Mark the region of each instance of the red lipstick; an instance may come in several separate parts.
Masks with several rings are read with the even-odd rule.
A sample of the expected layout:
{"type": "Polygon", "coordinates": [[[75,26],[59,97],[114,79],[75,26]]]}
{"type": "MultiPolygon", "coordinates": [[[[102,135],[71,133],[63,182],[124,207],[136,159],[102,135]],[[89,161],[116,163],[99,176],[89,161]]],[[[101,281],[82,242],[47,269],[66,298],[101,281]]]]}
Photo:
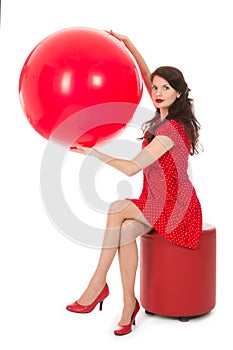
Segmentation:
{"type": "Polygon", "coordinates": [[[157,103],[161,103],[165,100],[160,99],[156,99],[155,102],[157,103]]]}

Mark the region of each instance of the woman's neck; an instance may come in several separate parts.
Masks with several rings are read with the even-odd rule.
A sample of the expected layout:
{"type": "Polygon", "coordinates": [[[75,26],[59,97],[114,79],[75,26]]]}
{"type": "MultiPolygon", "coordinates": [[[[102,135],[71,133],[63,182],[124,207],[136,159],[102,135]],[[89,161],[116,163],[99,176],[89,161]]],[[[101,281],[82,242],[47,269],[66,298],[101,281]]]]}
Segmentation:
{"type": "Polygon", "coordinates": [[[167,117],[169,113],[168,112],[168,108],[163,108],[165,109],[160,109],[160,116],[162,121],[167,117]]]}

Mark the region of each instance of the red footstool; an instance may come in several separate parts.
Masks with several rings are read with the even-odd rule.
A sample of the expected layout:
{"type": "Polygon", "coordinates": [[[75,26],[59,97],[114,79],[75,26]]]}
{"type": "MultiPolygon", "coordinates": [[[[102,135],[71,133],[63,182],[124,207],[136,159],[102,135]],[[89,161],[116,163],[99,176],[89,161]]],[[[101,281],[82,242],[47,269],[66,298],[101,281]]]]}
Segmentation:
{"type": "Polygon", "coordinates": [[[194,250],[179,246],[168,241],[155,231],[149,233],[142,236],[140,240],[140,303],[147,313],[176,317],[183,321],[187,321],[191,318],[203,315],[209,312],[215,307],[216,299],[216,230],[212,225],[205,224],[198,248],[194,250]]]}

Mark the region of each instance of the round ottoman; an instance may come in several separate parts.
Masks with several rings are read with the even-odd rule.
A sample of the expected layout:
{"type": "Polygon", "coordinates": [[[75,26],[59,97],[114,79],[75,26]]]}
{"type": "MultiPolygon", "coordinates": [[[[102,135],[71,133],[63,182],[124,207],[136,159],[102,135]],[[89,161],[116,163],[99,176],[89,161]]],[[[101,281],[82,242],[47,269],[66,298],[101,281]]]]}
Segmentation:
{"type": "Polygon", "coordinates": [[[199,245],[195,250],[185,248],[169,242],[154,230],[140,238],[140,303],[147,313],[151,313],[166,316],[176,317],[183,321],[187,321],[191,318],[205,314],[209,312],[215,307],[216,299],[216,228],[205,223],[199,245]]]}

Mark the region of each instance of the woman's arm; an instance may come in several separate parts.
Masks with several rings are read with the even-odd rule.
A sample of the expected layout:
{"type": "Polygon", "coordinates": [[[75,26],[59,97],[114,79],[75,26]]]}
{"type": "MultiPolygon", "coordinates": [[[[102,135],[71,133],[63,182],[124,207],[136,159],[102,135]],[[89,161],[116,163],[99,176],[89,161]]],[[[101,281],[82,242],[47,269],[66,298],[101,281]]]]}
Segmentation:
{"type": "Polygon", "coordinates": [[[94,148],[90,148],[79,146],[71,148],[71,150],[85,155],[90,155],[96,157],[96,158],[120,171],[128,176],[132,176],[136,174],[140,171],[153,163],[158,159],[165,153],[174,146],[173,142],[169,137],[165,136],[157,136],[142,150],[131,160],[127,160],[118,158],[115,158],[100,152],[94,148]]]}
{"type": "Polygon", "coordinates": [[[151,73],[144,59],[140,53],[133,44],[128,37],[123,35],[114,33],[112,30],[109,33],[115,37],[119,40],[122,41],[134,57],[138,65],[141,72],[142,77],[148,91],[151,97],[151,73]]]}

